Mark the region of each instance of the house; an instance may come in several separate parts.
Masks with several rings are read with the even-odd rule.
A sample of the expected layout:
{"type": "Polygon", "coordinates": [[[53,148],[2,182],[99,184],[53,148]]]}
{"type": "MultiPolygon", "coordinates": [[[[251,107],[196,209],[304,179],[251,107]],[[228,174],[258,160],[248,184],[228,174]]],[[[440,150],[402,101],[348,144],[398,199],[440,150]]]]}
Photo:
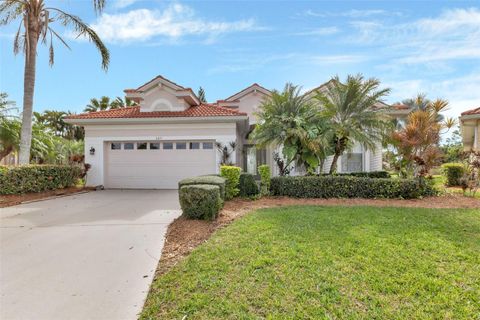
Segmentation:
{"type": "Polygon", "coordinates": [[[475,109],[469,110],[461,113],[460,122],[462,138],[463,139],[464,151],[480,151],[480,107],[475,109]]]}
{"type": "MultiPolygon", "coordinates": [[[[279,152],[278,148],[258,149],[248,135],[254,128],[256,121],[254,113],[263,100],[272,94],[269,90],[256,83],[223,100],[212,103],[201,103],[194,92],[161,76],[158,76],[137,88],[125,90],[126,97],[138,103],[138,106],[74,115],[66,118],[66,122],[85,127],[85,162],[90,164],[91,168],[87,176],[87,185],[92,186],[103,185],[107,188],[143,188],[176,189],[178,181],[184,178],[203,174],[218,173],[221,156],[215,143],[228,144],[235,141],[236,147],[230,160],[247,172],[255,174],[259,164],[269,164],[275,176],[278,171],[273,159],[274,152],[279,152]]],[[[358,171],[374,171],[382,169],[382,149],[380,143],[375,151],[367,151],[360,145],[355,145],[351,151],[340,158],[339,172],[358,171]]],[[[404,117],[408,112],[404,107],[392,106],[388,112],[395,117],[404,117]]]]}

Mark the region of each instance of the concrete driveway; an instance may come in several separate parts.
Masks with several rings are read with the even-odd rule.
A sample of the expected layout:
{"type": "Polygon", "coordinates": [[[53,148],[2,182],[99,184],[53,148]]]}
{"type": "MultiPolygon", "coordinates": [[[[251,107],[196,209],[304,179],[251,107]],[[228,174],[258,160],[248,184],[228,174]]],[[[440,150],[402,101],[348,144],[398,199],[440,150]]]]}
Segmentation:
{"type": "Polygon", "coordinates": [[[0,319],[136,319],[145,299],[161,254],[167,227],[180,214],[177,191],[163,190],[108,190],[87,193],[0,209],[0,319]]]}

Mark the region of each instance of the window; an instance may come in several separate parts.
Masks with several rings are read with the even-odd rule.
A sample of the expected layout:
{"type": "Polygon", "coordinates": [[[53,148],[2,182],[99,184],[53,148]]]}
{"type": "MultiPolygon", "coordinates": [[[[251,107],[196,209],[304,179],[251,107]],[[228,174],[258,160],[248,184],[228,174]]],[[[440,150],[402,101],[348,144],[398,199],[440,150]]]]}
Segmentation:
{"type": "Polygon", "coordinates": [[[134,143],[124,143],[124,150],[133,150],[134,148],[134,143]]]}
{"type": "Polygon", "coordinates": [[[186,142],[177,142],[176,145],[176,149],[179,150],[181,149],[182,150],[186,149],[186,142]]]}
{"type": "Polygon", "coordinates": [[[111,150],[120,150],[121,148],[121,143],[119,142],[114,142],[116,143],[111,143],[111,150]]]}
{"type": "Polygon", "coordinates": [[[147,143],[145,142],[140,142],[142,143],[137,143],[137,150],[146,150],[147,148],[147,143]]]}
{"type": "Polygon", "coordinates": [[[203,149],[213,149],[213,142],[203,142],[203,149]]]}
{"type": "Polygon", "coordinates": [[[200,143],[198,142],[190,142],[189,146],[191,146],[188,148],[192,149],[197,150],[195,149],[200,149],[200,143]]]}
{"type": "Polygon", "coordinates": [[[362,166],[363,160],[362,153],[347,153],[342,155],[341,166],[342,164],[342,172],[359,172],[363,171],[363,164],[362,166]]]}
{"type": "Polygon", "coordinates": [[[160,148],[160,143],[150,143],[150,150],[159,150],[160,148]]]}
{"type": "Polygon", "coordinates": [[[163,145],[163,149],[169,150],[173,149],[173,143],[171,142],[164,142],[163,145]]]}

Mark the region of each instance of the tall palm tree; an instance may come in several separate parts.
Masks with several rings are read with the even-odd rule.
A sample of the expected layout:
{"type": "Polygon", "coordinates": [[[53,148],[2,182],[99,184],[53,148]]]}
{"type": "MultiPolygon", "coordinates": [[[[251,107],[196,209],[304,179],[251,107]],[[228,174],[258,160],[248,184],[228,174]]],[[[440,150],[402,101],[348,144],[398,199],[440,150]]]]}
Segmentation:
{"type": "Polygon", "coordinates": [[[106,96],[103,96],[99,99],[94,98],[90,99],[90,103],[85,107],[84,111],[87,112],[91,112],[102,111],[107,110],[111,108],[111,102],[110,98],[106,96]]]}
{"type": "Polygon", "coordinates": [[[319,103],[322,117],[328,120],[333,133],[333,147],[334,151],[332,164],[330,168],[330,174],[335,173],[338,159],[355,141],[360,143],[367,149],[374,149],[376,144],[382,141],[387,129],[391,124],[383,113],[378,104],[390,91],[390,89],[379,89],[380,83],[376,78],[366,79],[360,74],[355,76],[348,75],[345,84],[341,83],[339,77],[335,77],[329,82],[324,91],[318,91],[315,98],[319,103]]]}
{"type": "MultiPolygon", "coordinates": [[[[33,102],[36,73],[36,66],[37,48],[39,41],[49,46],[49,63],[53,66],[54,60],[54,54],[53,39],[58,40],[69,49],[67,42],[51,27],[57,22],[64,27],[72,27],[78,36],[84,36],[92,42],[100,52],[102,59],[102,68],[107,70],[109,62],[109,52],[95,31],[86,24],[77,16],[68,13],[60,9],[46,6],[44,0],[3,0],[0,6],[0,25],[6,25],[18,19],[20,20],[19,28],[14,38],[14,53],[17,54],[21,51],[25,54],[24,85],[22,123],[20,149],[19,160],[20,164],[29,164],[32,135],[32,124],[33,102]]],[[[105,0],[93,0],[94,9],[96,13],[100,13],[103,9],[105,4],[105,0]]]]}
{"type": "Polygon", "coordinates": [[[117,96],[110,104],[110,109],[116,109],[124,107],[129,107],[136,106],[137,104],[135,101],[129,98],[125,98],[125,99],[122,98],[117,96]]]}
{"type": "Polygon", "coordinates": [[[319,117],[319,110],[311,100],[307,96],[300,94],[300,88],[291,84],[287,84],[282,92],[274,90],[270,98],[266,99],[261,105],[256,114],[258,122],[252,134],[252,138],[259,147],[270,145],[282,146],[282,153],[285,159],[284,166],[288,168],[291,163],[296,162],[297,165],[305,167],[310,172],[315,170],[325,158],[329,148],[329,136],[328,123],[319,117]]]}

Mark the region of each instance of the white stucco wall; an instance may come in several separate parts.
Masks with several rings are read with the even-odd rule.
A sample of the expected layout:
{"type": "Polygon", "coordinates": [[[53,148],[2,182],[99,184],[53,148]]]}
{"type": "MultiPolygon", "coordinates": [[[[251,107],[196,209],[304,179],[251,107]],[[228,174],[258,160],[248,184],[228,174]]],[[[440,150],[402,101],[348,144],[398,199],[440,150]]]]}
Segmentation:
{"type": "Polygon", "coordinates": [[[253,113],[254,113],[261,104],[265,98],[267,96],[261,92],[257,91],[255,92],[251,92],[247,94],[239,99],[238,109],[240,112],[244,112],[248,114],[250,124],[254,124],[257,122],[253,113]]]}
{"type": "MultiPolygon", "coordinates": [[[[87,185],[91,186],[104,185],[105,170],[104,165],[105,151],[107,146],[106,142],[117,141],[154,141],[191,140],[212,140],[217,142],[228,143],[236,140],[236,123],[197,123],[141,124],[89,125],[85,126],[85,163],[92,165],[87,176],[87,185]],[[89,150],[95,147],[95,154],[91,155],[89,150]]],[[[220,157],[217,152],[216,159],[218,171],[220,157]]],[[[236,161],[235,154],[232,154],[232,161],[236,161]]]]}
{"type": "Polygon", "coordinates": [[[183,99],[179,98],[175,96],[175,91],[163,85],[152,88],[143,94],[144,99],[140,104],[142,111],[182,111],[186,110],[189,106],[187,102],[183,99]]]}

